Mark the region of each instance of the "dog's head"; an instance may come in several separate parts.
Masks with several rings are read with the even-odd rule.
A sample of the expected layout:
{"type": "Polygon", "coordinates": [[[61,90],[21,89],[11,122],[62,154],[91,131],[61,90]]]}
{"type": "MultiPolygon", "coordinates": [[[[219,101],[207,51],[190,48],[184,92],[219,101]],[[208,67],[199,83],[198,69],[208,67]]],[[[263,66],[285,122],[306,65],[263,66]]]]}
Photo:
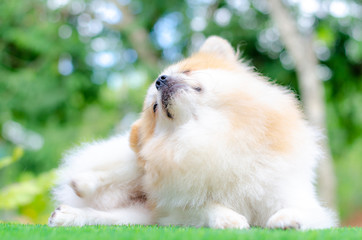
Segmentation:
{"type": "MultiPolygon", "coordinates": [[[[256,142],[263,141],[270,147],[278,148],[289,145],[281,137],[285,130],[299,115],[292,95],[281,93],[286,91],[276,86],[271,87],[264,78],[260,76],[238,60],[238,55],[227,41],[219,37],[213,36],[208,38],[198,51],[189,57],[165,69],[150,87],[145,100],[142,114],[140,118],[132,127],[130,140],[132,148],[138,153],[144,144],[155,135],[170,136],[178,129],[186,123],[192,121],[196,122],[197,128],[204,128],[207,124],[209,129],[219,131],[219,136],[235,136],[234,140],[240,137],[240,132],[249,136],[248,142],[256,142]],[[285,113],[279,109],[288,109],[288,116],[281,116],[285,113]]],[[[195,131],[195,124],[194,128],[189,131],[195,131]]]]}
{"type": "Polygon", "coordinates": [[[145,101],[141,118],[132,126],[131,137],[131,145],[134,150],[138,151],[143,142],[150,138],[156,131],[163,129],[172,129],[183,124],[191,119],[196,119],[202,114],[213,108],[217,108],[222,103],[217,99],[229,99],[233,93],[236,86],[231,73],[241,70],[237,54],[229,43],[220,37],[210,36],[204,43],[199,50],[190,57],[170,66],[163,71],[149,88],[145,101]],[[222,97],[215,96],[220,94],[225,95],[222,97]]]}

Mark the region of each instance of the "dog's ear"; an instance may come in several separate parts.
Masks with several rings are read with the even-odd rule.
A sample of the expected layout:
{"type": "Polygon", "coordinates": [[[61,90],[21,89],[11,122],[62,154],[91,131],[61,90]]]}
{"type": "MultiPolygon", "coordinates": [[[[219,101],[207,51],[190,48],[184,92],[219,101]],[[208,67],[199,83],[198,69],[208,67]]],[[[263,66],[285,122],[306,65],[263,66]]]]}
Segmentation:
{"type": "Polygon", "coordinates": [[[220,37],[216,36],[211,36],[206,39],[206,40],[201,47],[200,46],[199,52],[206,52],[216,54],[222,57],[224,57],[231,60],[237,60],[238,57],[236,53],[229,42],[226,40],[220,37]]]}
{"type": "Polygon", "coordinates": [[[130,144],[131,149],[135,152],[138,153],[139,151],[139,142],[140,138],[139,134],[141,121],[139,118],[131,127],[131,130],[129,138],[130,144]]]}

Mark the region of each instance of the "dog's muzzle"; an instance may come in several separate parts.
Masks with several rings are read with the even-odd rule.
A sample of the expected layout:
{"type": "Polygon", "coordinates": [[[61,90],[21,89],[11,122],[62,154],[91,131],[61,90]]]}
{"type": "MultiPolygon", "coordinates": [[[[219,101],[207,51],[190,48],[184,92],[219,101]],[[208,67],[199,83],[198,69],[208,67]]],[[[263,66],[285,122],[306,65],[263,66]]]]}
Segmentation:
{"type": "Polygon", "coordinates": [[[163,109],[165,110],[167,115],[169,118],[173,118],[169,111],[169,109],[170,103],[174,95],[178,90],[182,89],[186,89],[187,86],[183,83],[182,83],[178,80],[166,75],[162,75],[156,80],[155,85],[156,89],[160,92],[161,96],[161,100],[163,109]]]}

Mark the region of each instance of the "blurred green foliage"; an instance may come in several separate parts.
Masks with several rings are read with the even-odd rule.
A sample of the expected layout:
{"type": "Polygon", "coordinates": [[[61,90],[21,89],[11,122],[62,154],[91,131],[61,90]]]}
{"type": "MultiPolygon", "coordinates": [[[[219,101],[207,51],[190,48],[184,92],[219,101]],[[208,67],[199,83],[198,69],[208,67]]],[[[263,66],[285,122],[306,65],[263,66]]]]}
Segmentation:
{"type": "Polygon", "coordinates": [[[7,210],[18,210],[21,214],[25,216],[30,219],[23,219],[23,221],[46,222],[49,216],[49,213],[52,209],[49,203],[49,191],[53,185],[55,177],[55,171],[53,170],[41,174],[37,176],[33,176],[32,174],[22,174],[21,179],[19,182],[11,184],[7,186],[0,191],[0,209],[7,210]]]}
{"type": "MultiPolygon", "coordinates": [[[[64,151],[81,142],[103,137],[126,129],[140,111],[147,87],[164,65],[188,55],[207,35],[219,35],[226,38],[243,52],[243,57],[257,67],[257,71],[298,92],[298,84],[292,62],[285,51],[263,1],[235,1],[197,0],[193,1],[91,0],[60,1],[56,0],[28,0],[24,1],[0,1],[0,8],[0,148],[0,219],[44,223],[52,208],[49,192],[54,176],[53,169],[57,167],[64,151]],[[19,146],[25,150],[19,162],[10,157],[15,146],[19,146]],[[147,54],[142,54],[140,44],[135,44],[135,38],[145,43],[147,54]],[[149,54],[159,61],[149,60],[149,54]]],[[[340,215],[344,218],[362,207],[361,183],[362,105],[362,14],[355,13],[362,10],[360,2],[351,0],[345,2],[349,7],[349,14],[335,17],[332,13],[304,13],[295,3],[289,6],[299,23],[302,33],[315,32],[316,53],[321,63],[320,68],[326,92],[328,134],[338,176],[338,194],[340,215]]],[[[329,4],[333,1],[323,0],[318,3],[329,4]]]]}
{"type": "Polygon", "coordinates": [[[0,158],[0,169],[1,169],[17,161],[23,156],[24,152],[22,148],[18,147],[16,147],[13,151],[12,155],[0,158]]]}

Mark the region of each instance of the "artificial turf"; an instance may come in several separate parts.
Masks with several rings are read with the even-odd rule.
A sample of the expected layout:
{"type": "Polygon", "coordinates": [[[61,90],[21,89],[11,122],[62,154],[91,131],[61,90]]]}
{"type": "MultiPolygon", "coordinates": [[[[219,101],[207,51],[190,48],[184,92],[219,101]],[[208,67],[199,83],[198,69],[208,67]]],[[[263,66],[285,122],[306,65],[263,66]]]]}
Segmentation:
{"type": "Polygon", "coordinates": [[[254,228],[247,230],[219,230],[203,228],[197,229],[193,228],[173,227],[141,226],[97,226],[75,227],[63,227],[51,228],[45,225],[24,225],[18,224],[0,223],[0,240],[19,240],[23,239],[32,240],[38,240],[42,239],[53,240],[67,240],[72,239],[83,240],[91,240],[96,239],[105,240],[128,239],[158,239],[183,239],[187,240],[200,239],[218,239],[222,240],[233,239],[241,239],[245,240],[252,239],[282,239],[289,240],[304,239],[302,240],[315,239],[321,240],[330,239],[340,240],[349,239],[362,240],[362,228],[339,228],[323,230],[304,231],[286,230],[273,230],[254,228]]]}

